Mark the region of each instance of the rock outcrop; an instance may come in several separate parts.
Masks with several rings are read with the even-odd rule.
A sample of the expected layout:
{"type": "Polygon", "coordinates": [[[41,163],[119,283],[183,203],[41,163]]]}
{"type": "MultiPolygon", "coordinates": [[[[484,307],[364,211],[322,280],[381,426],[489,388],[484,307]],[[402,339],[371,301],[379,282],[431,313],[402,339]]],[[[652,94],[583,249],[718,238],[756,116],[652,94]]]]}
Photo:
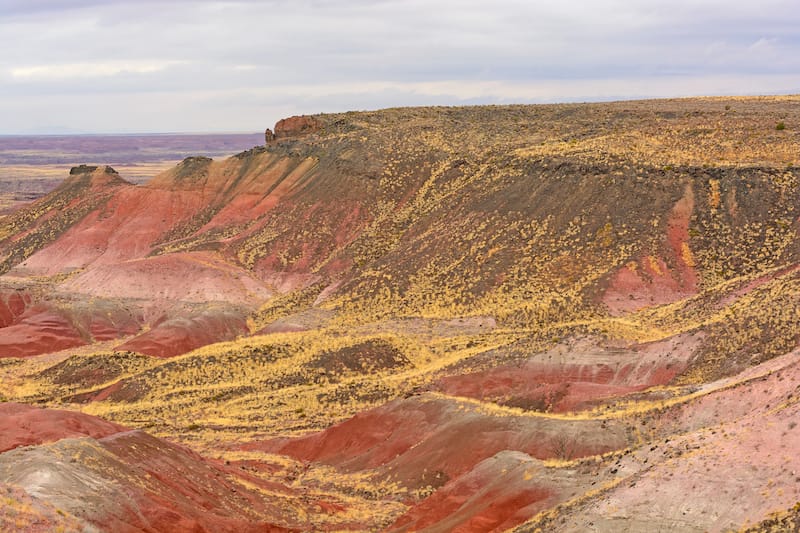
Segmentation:
{"type": "MultiPolygon", "coordinates": [[[[91,165],[81,164],[70,169],[70,175],[87,174],[93,173],[98,170],[99,166],[91,165]]],[[[107,174],[118,174],[116,170],[109,166],[103,166],[101,170],[107,174]]]]}
{"type": "Polygon", "coordinates": [[[274,138],[278,139],[303,136],[313,133],[321,129],[323,125],[322,122],[312,116],[303,115],[301,116],[295,116],[282,119],[276,123],[275,127],[274,138]]]}

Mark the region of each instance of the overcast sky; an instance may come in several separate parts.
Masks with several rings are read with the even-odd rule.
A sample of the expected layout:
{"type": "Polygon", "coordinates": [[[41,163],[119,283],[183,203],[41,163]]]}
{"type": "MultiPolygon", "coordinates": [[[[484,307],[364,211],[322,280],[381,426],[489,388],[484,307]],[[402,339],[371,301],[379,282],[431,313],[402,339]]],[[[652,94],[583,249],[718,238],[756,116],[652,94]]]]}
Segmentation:
{"type": "Polygon", "coordinates": [[[477,103],[526,103],[721,94],[800,93],[800,0],[375,0],[150,1],[146,0],[0,0],[0,133],[260,131],[285,115],[412,105],[455,105],[477,103]]]}

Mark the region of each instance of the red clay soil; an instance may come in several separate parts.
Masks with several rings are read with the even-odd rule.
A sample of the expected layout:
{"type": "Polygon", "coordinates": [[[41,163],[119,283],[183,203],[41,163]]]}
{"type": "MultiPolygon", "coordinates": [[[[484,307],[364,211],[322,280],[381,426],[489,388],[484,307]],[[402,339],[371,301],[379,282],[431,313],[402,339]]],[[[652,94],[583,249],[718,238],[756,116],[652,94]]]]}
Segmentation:
{"type": "Polygon", "coordinates": [[[745,523],[755,524],[774,512],[790,508],[800,500],[800,455],[796,451],[800,445],[799,417],[800,349],[748,369],[736,376],[705,385],[712,392],[695,400],[654,414],[653,430],[670,437],[645,443],[615,462],[613,473],[623,481],[576,509],[570,511],[544,529],[548,531],[669,531],[705,532],[739,531],[745,523]]]}
{"type": "Polygon", "coordinates": [[[297,180],[306,173],[313,163],[311,159],[296,161],[290,159],[264,156],[259,158],[248,174],[243,172],[243,163],[235,158],[219,163],[203,162],[202,168],[195,168],[191,159],[156,177],[145,186],[122,185],[115,188],[110,198],[69,229],[54,242],[40,250],[17,267],[17,273],[47,275],[105,265],[112,265],[146,257],[156,245],[172,238],[186,237],[187,228],[194,228],[194,219],[205,210],[223,207],[202,231],[250,222],[270,210],[297,180]]]}
{"type": "Polygon", "coordinates": [[[68,318],[44,304],[36,304],[25,311],[15,324],[0,329],[0,357],[26,357],[84,345],[87,343],[68,318]]]}
{"type": "Polygon", "coordinates": [[[787,276],[792,273],[800,270],[800,264],[794,264],[779,270],[760,276],[745,284],[741,287],[721,299],[715,304],[717,308],[723,308],[731,305],[740,298],[768,283],[780,277],[787,276]]]}
{"type": "Polygon", "coordinates": [[[589,406],[595,401],[620,396],[645,389],[648,385],[626,386],[609,384],[615,373],[608,367],[591,369],[576,365],[556,370],[544,367],[538,369],[530,367],[505,366],[477,373],[445,377],[439,383],[437,389],[449,395],[475,398],[494,401],[500,404],[546,412],[563,412],[576,411],[589,406]]]}
{"type": "Polygon", "coordinates": [[[676,203],[670,214],[667,224],[663,257],[645,256],[620,268],[611,278],[610,282],[602,297],[602,301],[613,315],[617,316],[651,306],[667,304],[697,294],[698,277],[689,245],[689,224],[694,205],[693,191],[688,185],[684,197],[676,203]]]}
{"type": "MultiPolygon", "coordinates": [[[[96,302],[88,306],[73,305],[63,308],[58,307],[48,302],[31,303],[29,297],[24,297],[28,306],[14,321],[11,325],[0,327],[0,357],[27,357],[85,345],[93,341],[107,341],[134,334],[141,329],[141,321],[128,311],[120,307],[96,302]]],[[[16,309],[22,308],[22,304],[16,303],[16,309]]]]}
{"type": "MultiPolygon", "coordinates": [[[[242,316],[204,314],[200,317],[168,312],[177,303],[229,302],[239,306],[257,307],[273,294],[268,281],[274,281],[283,289],[294,288],[316,278],[307,272],[280,273],[266,282],[242,267],[238,266],[236,259],[214,251],[199,250],[162,253],[158,246],[191,238],[194,231],[214,233],[236,225],[236,235],[271,210],[316,163],[313,158],[299,159],[256,154],[219,163],[203,158],[190,158],[140,188],[126,183],[117,176],[99,170],[92,172],[90,189],[104,191],[91,197],[82,193],[73,201],[89,205],[91,210],[56,239],[34,253],[10,272],[12,278],[72,274],[54,289],[76,301],[97,298],[127,300],[144,314],[133,323],[107,318],[104,312],[79,317],[51,306],[25,311],[19,296],[12,292],[0,294],[0,327],[5,327],[0,344],[0,356],[28,356],[134,334],[144,326],[152,328],[124,348],[160,356],[176,355],[207,344],[230,339],[248,333],[242,316]],[[203,226],[199,221],[212,214],[203,226]],[[154,323],[166,310],[167,316],[154,323]]],[[[61,189],[68,190],[71,183],[86,179],[86,171],[67,180],[61,189]]],[[[291,202],[286,202],[282,209],[291,208],[291,202]]],[[[50,195],[39,203],[50,202],[50,195]]],[[[329,250],[319,252],[327,257],[329,250]]]]}
{"type": "MultiPolygon", "coordinates": [[[[291,531],[299,531],[299,527],[282,527],[267,521],[260,517],[269,516],[294,523],[296,516],[287,516],[285,511],[274,505],[259,492],[246,489],[234,479],[239,473],[203,458],[190,450],[155,438],[141,431],[133,431],[100,440],[100,444],[126,467],[108,473],[113,476],[137,478],[144,483],[129,483],[128,492],[133,496],[127,513],[110,509],[107,515],[93,522],[117,532],[123,524],[132,530],[151,528],[155,531],[171,532],[194,531],[243,533],[291,531]]],[[[281,485],[261,482],[256,478],[248,478],[250,482],[287,497],[297,497],[290,489],[281,485]]]]}
{"type": "Polygon", "coordinates": [[[700,335],[680,335],[663,341],[619,347],[603,346],[599,339],[571,339],[548,352],[535,354],[520,364],[504,365],[477,372],[445,376],[436,382],[432,388],[450,395],[473,398],[529,410],[560,413],[591,408],[600,401],[643,390],[650,387],[668,384],[672,379],[685,369],[700,340],[700,335]]]}
{"type": "Polygon", "coordinates": [[[604,453],[627,446],[627,439],[621,427],[613,421],[602,430],[599,422],[590,420],[573,422],[507,413],[502,416],[481,412],[481,407],[454,399],[425,395],[394,401],[363,413],[321,432],[295,439],[279,439],[245,445],[243,449],[258,449],[287,455],[302,460],[324,462],[351,472],[379,468],[408,487],[437,486],[470,470],[481,461],[503,450],[518,450],[540,459],[564,456],[575,458],[604,453]]]}
{"type": "Polygon", "coordinates": [[[248,333],[246,318],[243,314],[229,311],[208,312],[198,316],[181,317],[163,320],[155,325],[148,331],[117,347],[118,350],[125,350],[160,357],[170,357],[182,354],[209,344],[230,340],[248,333]]]}
{"type": "Polygon", "coordinates": [[[225,200],[221,208],[207,224],[200,228],[199,233],[207,232],[215,229],[250,223],[258,219],[280,204],[283,209],[291,207],[292,203],[287,197],[290,191],[307,173],[315,163],[315,159],[309,158],[299,161],[287,158],[261,156],[258,161],[256,169],[251,169],[241,181],[233,182],[233,178],[239,176],[239,171],[230,166],[235,164],[232,160],[222,163],[222,168],[211,177],[218,185],[219,190],[226,191],[225,200]],[[227,171],[228,166],[234,171],[227,171]]]}
{"type": "Polygon", "coordinates": [[[547,481],[534,474],[542,467],[529,456],[518,452],[501,452],[481,462],[473,470],[448,483],[400,517],[387,530],[397,532],[429,530],[465,533],[486,533],[492,531],[504,531],[525,521],[539,512],[556,504],[558,487],[548,486],[547,481]]]}
{"type": "Polygon", "coordinates": [[[97,342],[110,341],[125,336],[133,335],[141,329],[141,324],[132,317],[128,316],[114,317],[110,313],[106,314],[95,313],[88,319],[88,327],[91,337],[97,342]]]}
{"type": "Polygon", "coordinates": [[[58,289],[70,292],[113,298],[139,298],[152,301],[159,300],[184,301],[203,303],[222,301],[240,304],[260,302],[268,298],[271,293],[265,286],[243,269],[226,263],[217,254],[209,252],[193,252],[172,254],[131,260],[118,264],[96,266],[61,284],[58,289]]]}
{"type": "Polygon", "coordinates": [[[32,299],[31,295],[26,291],[18,290],[0,290],[0,328],[4,328],[13,324],[22,316],[27,307],[31,305],[32,299]]]}
{"type": "Polygon", "coordinates": [[[103,207],[88,214],[85,218],[65,232],[58,240],[34,254],[21,264],[21,271],[37,275],[51,275],[86,268],[90,265],[108,265],[146,256],[151,250],[153,244],[170,229],[192,218],[203,205],[203,201],[199,193],[167,191],[133,186],[126,186],[120,188],[103,207]]]}
{"type": "Polygon", "coordinates": [[[297,524],[297,513],[280,506],[284,499],[297,499],[298,495],[283,485],[263,481],[215,461],[207,460],[186,448],[79,413],[38,408],[17,404],[0,404],[0,453],[0,481],[24,489],[30,495],[56,505],[68,513],[104,531],[126,532],[224,532],[239,533],[301,530],[287,525],[297,524]],[[264,497],[262,490],[286,497],[277,499],[264,497]],[[247,484],[260,486],[257,491],[239,482],[246,477],[247,484]],[[22,446],[31,446],[22,450],[14,449],[22,446]]]}
{"type": "Polygon", "coordinates": [[[30,446],[53,442],[66,438],[85,437],[101,438],[128,430],[122,426],[80,413],[71,411],[44,409],[22,404],[12,403],[0,403],[0,453],[22,446],[30,446]]]}

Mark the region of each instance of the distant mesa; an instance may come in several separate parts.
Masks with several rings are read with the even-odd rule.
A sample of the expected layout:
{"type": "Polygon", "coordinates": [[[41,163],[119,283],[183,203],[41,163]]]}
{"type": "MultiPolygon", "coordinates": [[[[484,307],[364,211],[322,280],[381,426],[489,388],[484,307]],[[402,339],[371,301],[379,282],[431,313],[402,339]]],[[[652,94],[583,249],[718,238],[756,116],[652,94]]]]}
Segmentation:
{"type": "Polygon", "coordinates": [[[282,119],[276,123],[274,133],[268,128],[265,133],[266,141],[269,142],[273,140],[307,135],[315,132],[319,130],[323,127],[323,123],[319,120],[311,116],[304,115],[300,116],[295,116],[282,119]]]}
{"type": "MultiPolygon", "coordinates": [[[[77,166],[71,168],[69,174],[72,175],[89,174],[93,173],[98,170],[98,166],[87,165],[82,163],[81,165],[77,166]]],[[[118,174],[116,170],[109,166],[104,166],[102,170],[105,174],[118,174]]]]}
{"type": "Polygon", "coordinates": [[[62,187],[83,186],[88,186],[94,188],[103,188],[110,185],[117,185],[130,184],[123,179],[115,169],[109,166],[100,166],[81,164],[81,165],[70,168],[69,177],[62,185],[62,187]]]}
{"type": "Polygon", "coordinates": [[[183,159],[178,165],[180,174],[191,174],[197,172],[206,172],[208,167],[213,161],[213,159],[205,156],[191,156],[183,159]]]}

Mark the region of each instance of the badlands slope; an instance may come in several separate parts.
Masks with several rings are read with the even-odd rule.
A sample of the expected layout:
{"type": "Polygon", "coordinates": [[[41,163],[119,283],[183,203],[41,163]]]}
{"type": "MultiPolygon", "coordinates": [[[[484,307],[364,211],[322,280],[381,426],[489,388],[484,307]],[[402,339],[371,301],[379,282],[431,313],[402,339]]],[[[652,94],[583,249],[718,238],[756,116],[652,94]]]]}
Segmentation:
{"type": "Polygon", "coordinates": [[[77,166],[52,194],[0,219],[0,384],[4,425],[0,444],[0,529],[87,531],[385,530],[390,531],[719,531],[792,527],[800,500],[800,412],[800,182],[800,98],[713,98],[566,105],[403,109],[296,117],[279,122],[265,144],[220,162],[193,156],[145,184],[134,186],[109,167],[77,166]]]}

